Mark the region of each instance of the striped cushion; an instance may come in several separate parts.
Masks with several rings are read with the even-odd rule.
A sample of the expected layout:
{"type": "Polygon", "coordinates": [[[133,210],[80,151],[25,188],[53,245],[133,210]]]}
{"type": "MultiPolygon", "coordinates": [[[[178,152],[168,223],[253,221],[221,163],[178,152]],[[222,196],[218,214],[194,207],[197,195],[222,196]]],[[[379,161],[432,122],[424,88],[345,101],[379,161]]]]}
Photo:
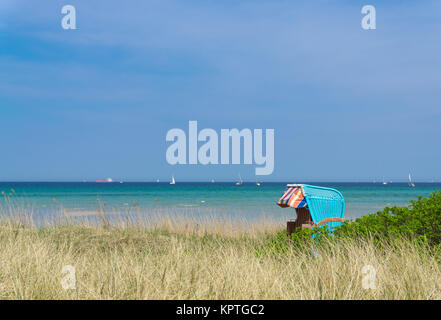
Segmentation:
{"type": "Polygon", "coordinates": [[[301,187],[288,187],[282,197],[278,200],[277,204],[282,207],[284,207],[303,208],[307,206],[307,204],[303,194],[302,189],[301,187]]]}

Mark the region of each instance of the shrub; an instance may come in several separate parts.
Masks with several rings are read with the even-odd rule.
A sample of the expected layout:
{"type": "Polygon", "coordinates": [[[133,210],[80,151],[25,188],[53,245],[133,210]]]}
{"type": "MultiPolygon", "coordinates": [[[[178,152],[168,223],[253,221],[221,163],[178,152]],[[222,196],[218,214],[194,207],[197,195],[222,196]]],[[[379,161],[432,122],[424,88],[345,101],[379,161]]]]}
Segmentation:
{"type": "Polygon", "coordinates": [[[428,245],[437,251],[441,252],[441,191],[436,191],[426,198],[418,197],[418,200],[412,201],[410,205],[406,207],[387,207],[383,210],[376,213],[363,216],[353,221],[347,221],[337,228],[332,233],[325,227],[311,229],[306,229],[293,233],[289,238],[285,231],[281,231],[262,246],[257,252],[261,253],[282,254],[294,248],[299,249],[308,247],[312,244],[317,245],[325,245],[335,241],[340,241],[345,239],[364,240],[368,240],[381,245],[391,245],[398,244],[405,239],[428,245]]]}
{"type": "Polygon", "coordinates": [[[386,207],[385,209],[374,214],[369,214],[350,222],[346,222],[334,231],[336,237],[372,237],[376,239],[381,239],[408,238],[425,242],[433,246],[441,244],[441,191],[436,191],[426,198],[418,197],[417,201],[412,200],[410,206],[404,207],[386,207]]]}

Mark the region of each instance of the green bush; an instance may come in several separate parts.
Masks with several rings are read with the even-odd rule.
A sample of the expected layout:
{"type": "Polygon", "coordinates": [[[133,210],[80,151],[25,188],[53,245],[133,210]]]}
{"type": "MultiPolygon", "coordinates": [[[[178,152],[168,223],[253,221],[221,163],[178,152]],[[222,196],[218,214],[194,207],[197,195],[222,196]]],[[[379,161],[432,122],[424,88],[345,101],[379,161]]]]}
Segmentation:
{"type": "Polygon", "coordinates": [[[387,207],[383,210],[376,213],[363,216],[353,221],[347,221],[337,228],[332,233],[325,227],[311,229],[306,229],[293,233],[291,236],[287,236],[286,231],[281,231],[262,246],[258,251],[259,254],[283,254],[290,250],[294,249],[308,248],[311,244],[318,245],[324,244],[345,239],[372,240],[379,244],[393,244],[406,239],[430,245],[431,247],[441,249],[441,191],[436,191],[426,198],[418,197],[418,200],[412,201],[410,205],[406,207],[387,207]]]}
{"type": "Polygon", "coordinates": [[[412,201],[408,207],[387,207],[383,210],[376,213],[363,216],[351,222],[345,222],[343,225],[336,228],[334,233],[336,237],[372,237],[379,240],[387,239],[391,240],[395,238],[409,238],[426,242],[431,245],[441,245],[441,191],[436,191],[426,198],[418,197],[418,201],[412,201]]]}

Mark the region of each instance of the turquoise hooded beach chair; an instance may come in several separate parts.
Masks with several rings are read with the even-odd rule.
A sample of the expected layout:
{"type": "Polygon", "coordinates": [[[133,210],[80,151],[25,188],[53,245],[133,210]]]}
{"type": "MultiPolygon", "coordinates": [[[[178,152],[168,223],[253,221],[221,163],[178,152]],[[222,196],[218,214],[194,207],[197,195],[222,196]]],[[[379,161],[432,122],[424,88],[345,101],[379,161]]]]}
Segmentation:
{"type": "Polygon", "coordinates": [[[290,234],[300,229],[327,226],[331,232],[344,221],[345,203],[344,199],[341,193],[335,189],[309,185],[301,184],[288,184],[285,192],[277,203],[281,207],[290,207],[295,208],[298,218],[294,221],[288,221],[287,226],[287,232],[290,234]]]}

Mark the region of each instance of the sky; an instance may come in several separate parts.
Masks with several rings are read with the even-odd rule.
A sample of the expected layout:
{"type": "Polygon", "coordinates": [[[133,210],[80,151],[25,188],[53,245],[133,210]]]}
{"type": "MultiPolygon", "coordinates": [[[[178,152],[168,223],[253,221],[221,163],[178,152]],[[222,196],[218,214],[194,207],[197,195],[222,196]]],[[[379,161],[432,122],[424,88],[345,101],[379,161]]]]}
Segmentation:
{"type": "Polygon", "coordinates": [[[441,181],[441,1],[281,1],[275,0],[231,1],[188,0],[184,1],[48,0],[40,1],[0,0],[0,181],[78,181],[111,178],[128,181],[169,180],[172,175],[179,181],[237,180],[239,172],[245,181],[365,181],[382,180],[405,181],[410,171],[416,181],[441,181]],[[267,176],[255,176],[255,165],[171,165],[166,162],[167,131],[177,127],[187,132],[189,120],[197,120],[199,128],[226,129],[275,129],[274,172],[267,176]],[[68,3],[76,8],[77,30],[63,30],[61,8],[68,3]],[[361,29],[363,5],[373,5],[376,9],[376,30],[361,29]]]}

